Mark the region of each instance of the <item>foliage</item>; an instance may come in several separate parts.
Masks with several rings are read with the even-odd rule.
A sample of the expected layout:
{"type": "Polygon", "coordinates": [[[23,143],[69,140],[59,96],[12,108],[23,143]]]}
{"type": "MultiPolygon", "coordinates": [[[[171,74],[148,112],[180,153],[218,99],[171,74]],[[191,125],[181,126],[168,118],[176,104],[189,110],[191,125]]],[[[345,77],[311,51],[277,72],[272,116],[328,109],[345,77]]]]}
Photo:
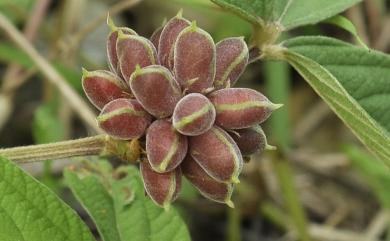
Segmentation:
{"type": "Polygon", "coordinates": [[[94,240],[87,227],[73,210],[56,196],[53,192],[23,171],[10,161],[4,158],[0,157],[0,233],[0,240],[10,241],[15,240],[22,240],[39,241],[43,240],[64,241],[90,241],[94,240]]]}
{"type": "Polygon", "coordinates": [[[190,240],[187,228],[174,208],[166,211],[157,206],[144,194],[143,183],[136,168],[131,166],[125,167],[121,167],[113,171],[109,163],[103,161],[96,164],[88,163],[89,167],[75,171],[73,170],[66,170],[65,177],[67,183],[76,197],[88,212],[95,222],[104,241],[147,240],[164,240],[181,241],[190,240]]]}

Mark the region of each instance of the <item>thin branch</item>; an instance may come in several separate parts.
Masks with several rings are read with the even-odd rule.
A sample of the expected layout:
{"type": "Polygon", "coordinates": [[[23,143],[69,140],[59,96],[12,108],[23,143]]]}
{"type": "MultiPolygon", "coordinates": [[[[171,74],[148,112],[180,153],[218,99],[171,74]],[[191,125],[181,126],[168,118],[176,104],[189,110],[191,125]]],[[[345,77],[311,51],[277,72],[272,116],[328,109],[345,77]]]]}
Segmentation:
{"type": "Polygon", "coordinates": [[[15,162],[20,163],[28,163],[41,161],[53,159],[60,159],[70,157],[93,155],[99,155],[104,153],[106,149],[108,138],[104,135],[98,135],[96,136],[73,140],[53,143],[27,146],[10,148],[0,149],[0,156],[3,156],[15,162]]]}
{"type": "MultiPolygon", "coordinates": [[[[73,47],[75,46],[79,46],[82,41],[93,31],[106,21],[107,17],[107,13],[105,12],[99,16],[95,19],[90,22],[81,29],[81,30],[74,34],[73,41],[71,42],[73,47]]],[[[140,2],[142,1],[140,0],[124,0],[126,1],[121,1],[116,4],[112,6],[108,9],[108,14],[109,12],[110,16],[114,16],[125,10],[134,6],[140,2]]]]}
{"type": "Polygon", "coordinates": [[[59,89],[61,94],[68,100],[70,105],[86,124],[87,124],[97,132],[101,132],[101,130],[97,127],[95,119],[95,115],[89,107],[77,93],[69,86],[67,82],[50,64],[44,57],[40,55],[37,51],[31,44],[15,27],[4,15],[0,13],[0,26],[19,47],[34,61],[38,68],[45,76],[49,81],[59,89]]]}

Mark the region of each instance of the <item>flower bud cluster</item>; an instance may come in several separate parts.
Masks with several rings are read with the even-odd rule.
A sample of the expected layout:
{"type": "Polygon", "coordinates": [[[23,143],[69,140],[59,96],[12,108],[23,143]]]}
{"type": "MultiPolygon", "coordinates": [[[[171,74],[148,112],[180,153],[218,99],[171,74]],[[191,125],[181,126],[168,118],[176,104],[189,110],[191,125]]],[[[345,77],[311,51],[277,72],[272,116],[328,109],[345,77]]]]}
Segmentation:
{"type": "Polygon", "coordinates": [[[217,202],[225,203],[232,207],[231,195],[235,184],[239,182],[239,178],[243,165],[243,158],[266,148],[266,138],[259,124],[265,121],[279,105],[271,103],[263,94],[249,88],[232,88],[248,64],[249,53],[248,48],[242,37],[227,38],[215,44],[211,35],[184,18],[180,13],[154,32],[150,39],[140,36],[132,29],[115,26],[110,18],[108,22],[111,29],[107,42],[107,52],[109,65],[111,70],[83,71],[82,85],[88,98],[101,112],[97,119],[98,124],[106,133],[114,138],[126,140],[135,139],[144,140],[145,153],[140,166],[146,192],[156,204],[166,207],[177,198],[180,191],[182,175],[186,177],[199,191],[204,196],[217,202]]]}

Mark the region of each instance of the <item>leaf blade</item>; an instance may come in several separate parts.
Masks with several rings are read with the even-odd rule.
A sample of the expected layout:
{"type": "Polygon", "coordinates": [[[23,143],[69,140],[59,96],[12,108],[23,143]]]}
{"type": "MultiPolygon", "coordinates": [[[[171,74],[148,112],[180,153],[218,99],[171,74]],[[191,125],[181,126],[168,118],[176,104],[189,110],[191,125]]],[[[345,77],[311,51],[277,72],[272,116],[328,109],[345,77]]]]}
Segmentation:
{"type": "Polygon", "coordinates": [[[281,16],[280,22],[286,30],[289,30],[301,26],[311,24],[315,24],[338,14],[342,12],[361,1],[362,0],[330,0],[324,1],[302,0],[292,0],[290,5],[282,18],[281,16]]]}
{"type": "Polygon", "coordinates": [[[4,214],[0,216],[0,222],[2,225],[9,224],[8,227],[17,227],[17,233],[13,231],[6,236],[12,235],[11,240],[15,240],[14,238],[20,238],[16,240],[38,241],[45,240],[62,241],[66,240],[73,241],[90,241],[94,240],[88,229],[75,212],[66,204],[57,197],[53,192],[23,171],[7,159],[0,157],[0,194],[0,213],[4,214]]]}
{"type": "MultiPolygon", "coordinates": [[[[107,220],[115,220],[115,222],[111,221],[109,228],[114,230],[117,235],[109,237],[107,234],[107,230],[99,229],[101,234],[105,241],[115,241],[119,240],[124,241],[130,240],[135,241],[142,241],[146,240],[151,241],[189,241],[190,237],[187,228],[176,211],[172,207],[168,212],[157,206],[144,194],[143,183],[139,175],[139,171],[134,167],[131,166],[127,167],[121,167],[113,173],[125,175],[123,179],[116,179],[112,178],[111,172],[101,175],[104,171],[99,174],[90,172],[79,173],[82,178],[78,177],[77,171],[66,171],[65,176],[68,184],[74,193],[95,221],[97,226],[106,225],[100,222],[96,210],[102,209],[102,206],[107,207],[107,220]],[[105,198],[100,198],[106,202],[102,204],[91,203],[88,199],[92,196],[100,195],[95,192],[100,192],[105,193],[105,198]],[[91,188],[91,185],[98,185],[100,188],[91,188]],[[87,184],[92,179],[94,183],[87,184]],[[79,188],[80,185],[86,188],[79,188]]],[[[104,165],[109,165],[106,161],[104,165]]],[[[97,197],[91,199],[93,200],[97,197]]]]}
{"type": "Polygon", "coordinates": [[[266,25],[266,23],[278,23],[282,26],[284,30],[289,30],[301,26],[311,24],[315,24],[340,13],[361,1],[362,0],[332,0],[324,1],[302,0],[250,0],[246,1],[238,0],[210,0],[213,2],[223,8],[236,14],[246,20],[256,25],[257,24],[266,25]]]}
{"type": "Polygon", "coordinates": [[[301,75],[324,100],[328,103],[331,108],[344,122],[352,131],[371,151],[385,162],[390,167],[390,138],[384,129],[379,126],[370,116],[346,91],[332,74],[316,62],[304,56],[290,50],[286,50],[284,54],[285,58],[301,75]]]}
{"type": "Polygon", "coordinates": [[[64,177],[67,183],[67,185],[71,187],[72,191],[76,198],[82,205],[89,215],[93,220],[96,226],[104,241],[120,241],[120,236],[116,229],[112,229],[111,226],[116,226],[115,211],[113,207],[113,202],[109,194],[105,189],[96,176],[92,175],[86,176],[83,178],[78,177],[77,173],[67,170],[64,173],[64,177]]]}
{"type": "Polygon", "coordinates": [[[363,49],[336,39],[316,36],[318,37],[300,37],[288,40],[283,45],[289,49],[317,62],[329,71],[341,84],[348,93],[380,124],[388,131],[390,131],[390,114],[388,111],[390,108],[390,56],[376,51],[363,49]]]}

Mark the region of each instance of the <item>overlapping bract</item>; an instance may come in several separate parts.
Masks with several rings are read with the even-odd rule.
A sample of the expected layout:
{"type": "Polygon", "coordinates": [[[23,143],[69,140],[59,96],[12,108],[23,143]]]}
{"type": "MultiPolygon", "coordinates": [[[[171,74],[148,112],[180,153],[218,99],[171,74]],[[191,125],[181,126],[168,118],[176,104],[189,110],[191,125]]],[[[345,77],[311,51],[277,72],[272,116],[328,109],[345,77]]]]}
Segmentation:
{"type": "Polygon", "coordinates": [[[265,149],[267,145],[265,136],[259,124],[265,121],[279,105],[275,105],[259,92],[245,88],[231,88],[243,72],[248,64],[248,48],[242,37],[224,39],[216,44],[208,33],[182,17],[180,13],[154,32],[150,40],[140,36],[133,30],[123,27],[116,27],[109,18],[108,22],[111,29],[107,42],[107,53],[111,72],[102,70],[88,72],[84,69],[82,81],[85,93],[89,99],[101,112],[97,118],[98,124],[106,133],[114,138],[128,140],[141,137],[146,154],[141,157],[141,173],[144,181],[146,192],[157,204],[165,208],[179,196],[182,174],[196,187],[203,196],[217,202],[225,203],[229,206],[234,207],[231,200],[234,184],[238,183],[243,164],[243,157],[265,149]]]}

